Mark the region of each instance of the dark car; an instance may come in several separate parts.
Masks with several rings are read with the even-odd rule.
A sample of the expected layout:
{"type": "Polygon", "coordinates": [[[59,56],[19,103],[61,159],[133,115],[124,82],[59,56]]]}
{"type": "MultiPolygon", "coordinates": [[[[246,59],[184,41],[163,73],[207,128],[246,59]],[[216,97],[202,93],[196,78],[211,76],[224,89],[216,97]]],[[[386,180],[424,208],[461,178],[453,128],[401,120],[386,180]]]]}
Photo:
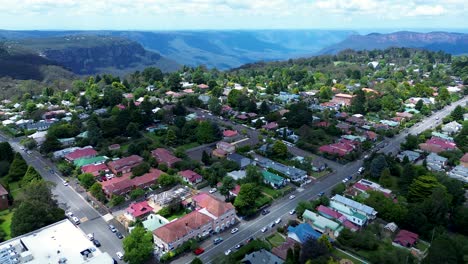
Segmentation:
{"type": "Polygon", "coordinates": [[[123,238],[123,235],[119,232],[118,231],[115,233],[118,238],[121,239],[123,238]]]}
{"type": "Polygon", "coordinates": [[[253,241],[255,239],[253,237],[249,237],[246,241],[246,243],[249,243],[253,241]]]}
{"type": "Polygon", "coordinates": [[[265,210],[262,210],[261,214],[264,215],[268,214],[269,213],[271,212],[267,209],[263,209],[265,210]]]}
{"type": "Polygon", "coordinates": [[[317,195],[320,197],[321,197],[326,193],[322,192],[321,192],[317,195]]]}
{"type": "Polygon", "coordinates": [[[223,240],[223,238],[219,237],[214,239],[213,238],[213,243],[216,245],[222,242],[223,240]]]}
{"type": "Polygon", "coordinates": [[[96,247],[100,247],[101,246],[101,242],[100,244],[99,240],[94,239],[93,242],[93,243],[96,247]]]}

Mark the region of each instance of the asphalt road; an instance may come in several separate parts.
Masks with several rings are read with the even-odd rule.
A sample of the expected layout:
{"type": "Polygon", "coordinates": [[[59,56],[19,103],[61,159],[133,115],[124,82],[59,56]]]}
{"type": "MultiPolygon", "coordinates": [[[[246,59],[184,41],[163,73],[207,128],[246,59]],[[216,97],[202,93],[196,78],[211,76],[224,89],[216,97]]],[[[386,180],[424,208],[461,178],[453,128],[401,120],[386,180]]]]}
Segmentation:
{"type": "MultiPolygon", "coordinates": [[[[224,252],[229,249],[234,250],[234,246],[244,241],[250,237],[257,237],[262,234],[261,229],[279,218],[286,219],[289,217],[289,211],[296,208],[299,201],[315,199],[320,192],[329,193],[331,189],[345,178],[356,173],[358,169],[362,166],[363,161],[362,159],[342,165],[326,160],[326,162],[335,170],[332,174],[324,179],[318,181],[313,184],[309,184],[297,190],[294,194],[296,198],[291,200],[286,197],[276,201],[268,208],[271,212],[264,216],[260,216],[250,221],[244,221],[238,226],[239,230],[236,234],[223,234],[224,241],[216,246],[210,241],[203,254],[199,256],[204,263],[215,263],[217,258],[223,256],[224,252]]],[[[416,135],[427,129],[437,126],[442,120],[446,116],[458,105],[466,104],[468,98],[466,97],[450,105],[428,117],[418,124],[404,132],[384,141],[387,145],[377,152],[389,154],[391,152],[395,155],[399,150],[400,145],[404,140],[408,133],[416,135]]],[[[302,156],[308,156],[306,151],[301,150],[302,156]]],[[[175,263],[188,263],[184,262],[176,261],[175,263]]],[[[211,118],[216,119],[216,117],[210,116],[211,118]]],[[[238,129],[239,124],[234,128],[238,129]]],[[[250,135],[255,133],[248,133],[250,135]]]]}
{"type": "Polygon", "coordinates": [[[78,193],[70,186],[64,186],[62,176],[54,165],[49,161],[44,158],[36,151],[31,151],[27,153],[21,149],[21,146],[17,140],[18,139],[10,139],[0,134],[0,141],[9,141],[14,150],[20,153],[28,164],[34,167],[45,180],[56,183],[56,187],[53,189],[53,193],[59,203],[60,207],[67,211],[71,211],[77,217],[81,219],[81,224],[77,225],[85,234],[93,233],[95,238],[100,241],[101,245],[100,250],[109,253],[114,259],[118,259],[115,253],[119,251],[123,252],[121,240],[118,239],[109,229],[107,223],[101,215],[87,202],[83,196],[78,193]],[[49,172],[52,169],[54,173],[49,172]]]}

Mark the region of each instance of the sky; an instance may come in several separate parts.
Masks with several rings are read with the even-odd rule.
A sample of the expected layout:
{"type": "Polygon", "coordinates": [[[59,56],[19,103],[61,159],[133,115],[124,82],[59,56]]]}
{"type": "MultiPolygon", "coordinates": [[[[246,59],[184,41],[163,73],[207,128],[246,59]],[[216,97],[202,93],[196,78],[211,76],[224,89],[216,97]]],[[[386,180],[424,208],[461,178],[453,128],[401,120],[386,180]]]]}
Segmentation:
{"type": "Polygon", "coordinates": [[[0,29],[21,30],[141,30],[179,30],[228,29],[380,29],[468,29],[468,16],[464,15],[468,10],[467,0],[300,0],[0,0],[0,29]]]}

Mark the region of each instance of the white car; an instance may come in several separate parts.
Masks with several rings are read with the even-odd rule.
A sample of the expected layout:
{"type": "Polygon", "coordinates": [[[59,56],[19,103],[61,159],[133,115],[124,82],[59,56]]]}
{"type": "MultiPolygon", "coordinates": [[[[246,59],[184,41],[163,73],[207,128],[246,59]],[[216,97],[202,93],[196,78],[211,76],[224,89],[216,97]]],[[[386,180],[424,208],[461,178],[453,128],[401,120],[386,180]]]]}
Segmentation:
{"type": "Polygon", "coordinates": [[[232,252],[231,249],[229,249],[225,251],[225,255],[227,256],[228,255],[232,252]]]}
{"type": "Polygon", "coordinates": [[[78,219],[75,215],[74,217],[73,215],[72,220],[75,224],[75,225],[79,225],[80,223],[79,217],[78,219]]]}
{"type": "Polygon", "coordinates": [[[291,195],[290,194],[289,199],[291,199],[291,200],[295,198],[295,195],[291,195]]]}
{"type": "Polygon", "coordinates": [[[119,251],[120,252],[116,252],[116,254],[119,260],[122,260],[124,255],[123,254],[123,253],[119,251]]]}
{"type": "Polygon", "coordinates": [[[209,193],[212,194],[216,192],[218,190],[215,188],[213,188],[209,190],[209,193]]]}
{"type": "Polygon", "coordinates": [[[281,222],[281,218],[279,218],[275,220],[275,223],[278,224],[281,222]]]}
{"type": "Polygon", "coordinates": [[[238,228],[234,228],[231,230],[231,234],[235,234],[234,233],[238,232],[239,229],[238,228]]]}
{"type": "Polygon", "coordinates": [[[342,180],[343,183],[347,183],[348,182],[348,178],[346,178],[342,180]]]}
{"type": "Polygon", "coordinates": [[[87,234],[88,239],[91,241],[95,240],[94,239],[94,235],[92,233],[88,233],[90,234],[87,234]]]}
{"type": "Polygon", "coordinates": [[[65,213],[67,214],[66,215],[71,218],[74,216],[73,213],[74,212],[69,211],[65,213]]]}
{"type": "Polygon", "coordinates": [[[64,186],[68,186],[69,185],[68,181],[64,180],[63,179],[63,184],[64,186]]]}
{"type": "Polygon", "coordinates": [[[289,211],[290,216],[291,215],[295,214],[296,210],[295,212],[295,209],[291,209],[293,210],[289,211]]]}
{"type": "Polygon", "coordinates": [[[268,227],[265,227],[261,229],[261,232],[264,233],[268,230],[268,227]]]}

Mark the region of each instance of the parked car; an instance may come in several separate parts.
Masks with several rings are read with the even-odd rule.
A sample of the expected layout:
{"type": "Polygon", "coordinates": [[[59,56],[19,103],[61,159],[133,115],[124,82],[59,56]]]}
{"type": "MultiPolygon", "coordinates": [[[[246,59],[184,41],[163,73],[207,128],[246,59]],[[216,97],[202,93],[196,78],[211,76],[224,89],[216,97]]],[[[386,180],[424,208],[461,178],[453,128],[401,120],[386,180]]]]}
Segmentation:
{"type": "Polygon", "coordinates": [[[92,233],[88,233],[90,234],[87,234],[88,239],[91,241],[95,240],[94,239],[94,235],[92,233]]]}
{"type": "Polygon", "coordinates": [[[223,242],[223,238],[219,237],[214,239],[213,238],[213,243],[216,245],[222,242],[223,242]]]}
{"type": "Polygon", "coordinates": [[[343,183],[347,183],[348,182],[348,178],[346,178],[342,180],[343,183]]]}
{"type": "Polygon", "coordinates": [[[295,198],[295,195],[291,195],[290,194],[289,199],[291,199],[291,200],[295,198]]]}
{"type": "Polygon", "coordinates": [[[246,243],[249,243],[253,241],[255,239],[253,237],[249,237],[246,241],[246,243]]]}
{"type": "Polygon", "coordinates": [[[360,167],[358,170],[358,173],[361,174],[364,172],[364,167],[360,167]]]}
{"type": "Polygon", "coordinates": [[[96,247],[101,247],[101,243],[99,242],[100,241],[95,239],[94,238],[93,243],[96,247]]]}
{"type": "Polygon", "coordinates": [[[235,234],[234,233],[238,232],[239,229],[238,228],[234,228],[231,230],[231,234],[235,234]]]}
{"type": "Polygon", "coordinates": [[[348,176],[347,179],[350,180],[354,177],[351,175],[352,176],[348,176]]]}
{"type": "Polygon", "coordinates": [[[235,249],[239,249],[245,244],[242,243],[240,243],[236,245],[235,248],[235,249]]]}
{"type": "Polygon", "coordinates": [[[209,193],[212,194],[216,192],[218,190],[215,188],[213,188],[209,190],[209,193]]]}
{"type": "Polygon", "coordinates": [[[75,225],[79,225],[80,224],[80,220],[75,216],[72,217],[72,221],[73,221],[75,225]]]}
{"type": "Polygon", "coordinates": [[[261,229],[261,232],[264,233],[268,230],[268,227],[265,227],[261,229]]]}
{"type": "Polygon", "coordinates": [[[225,254],[226,256],[230,254],[232,251],[233,250],[229,249],[225,251],[225,254]]]}
{"type": "Polygon", "coordinates": [[[66,217],[67,216],[71,218],[74,216],[73,212],[69,211],[67,211],[66,213],[66,217]]]}
{"type": "Polygon", "coordinates": [[[276,225],[275,222],[272,222],[270,225],[271,229],[272,228],[276,225]]]}
{"type": "Polygon", "coordinates": [[[323,191],[319,193],[318,196],[321,197],[325,194],[323,191]]]}
{"type": "Polygon", "coordinates": [[[279,224],[281,222],[281,218],[279,218],[275,220],[275,224],[279,224]]]}
{"type": "Polygon", "coordinates": [[[267,209],[263,209],[261,213],[262,215],[266,215],[267,214],[271,212],[267,209]]]}
{"type": "Polygon", "coordinates": [[[63,180],[63,184],[64,186],[68,186],[69,184],[67,180],[63,180]]]}
{"type": "Polygon", "coordinates": [[[295,209],[291,209],[293,210],[289,211],[289,214],[292,215],[296,213],[295,209]]]}
{"type": "Polygon", "coordinates": [[[117,230],[113,225],[109,225],[109,229],[114,233],[118,231],[117,230]]]}
{"type": "Polygon", "coordinates": [[[123,254],[123,253],[119,251],[120,252],[116,252],[116,254],[119,260],[122,260],[124,255],[123,254]]]}
{"type": "Polygon", "coordinates": [[[116,234],[117,238],[122,239],[123,237],[123,235],[119,232],[118,231],[114,234],[116,234]]]}
{"type": "Polygon", "coordinates": [[[194,254],[196,255],[200,255],[200,254],[204,253],[205,250],[202,248],[198,248],[194,250],[194,254]]]}

